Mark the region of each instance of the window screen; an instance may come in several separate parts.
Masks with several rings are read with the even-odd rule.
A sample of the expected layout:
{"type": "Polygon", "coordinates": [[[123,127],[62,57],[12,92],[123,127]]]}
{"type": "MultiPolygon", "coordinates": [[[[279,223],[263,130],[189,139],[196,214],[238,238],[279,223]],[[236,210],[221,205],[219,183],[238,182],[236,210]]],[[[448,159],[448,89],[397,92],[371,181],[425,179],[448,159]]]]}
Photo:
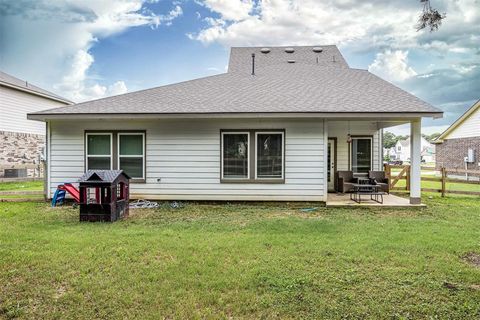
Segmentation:
{"type": "Polygon", "coordinates": [[[111,150],[111,134],[87,134],[87,169],[95,169],[110,170],[111,168],[112,157],[111,150]]]}
{"type": "Polygon", "coordinates": [[[248,163],[249,161],[249,133],[222,133],[223,165],[223,178],[249,178],[249,173],[248,163]]]}
{"type": "Polygon", "coordinates": [[[257,178],[282,178],[283,174],[283,133],[256,133],[256,174],[257,178]]]}
{"type": "Polygon", "coordinates": [[[119,163],[118,167],[131,177],[140,179],[144,178],[144,134],[136,133],[118,133],[118,146],[119,144],[118,157],[119,163]]]}

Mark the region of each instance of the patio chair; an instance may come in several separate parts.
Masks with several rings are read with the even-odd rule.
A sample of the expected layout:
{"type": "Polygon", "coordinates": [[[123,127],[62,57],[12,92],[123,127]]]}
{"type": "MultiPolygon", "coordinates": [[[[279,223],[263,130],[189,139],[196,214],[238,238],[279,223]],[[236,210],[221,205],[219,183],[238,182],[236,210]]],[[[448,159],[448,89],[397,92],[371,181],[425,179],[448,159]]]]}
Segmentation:
{"type": "Polygon", "coordinates": [[[377,185],[379,185],[382,191],[386,192],[388,195],[389,193],[390,179],[385,176],[385,172],[383,171],[369,171],[368,176],[370,179],[374,179],[377,185]]]}
{"type": "Polygon", "coordinates": [[[353,175],[353,171],[337,171],[335,174],[336,188],[337,192],[346,193],[353,190],[353,186],[356,182],[357,184],[357,180],[353,175]]]}

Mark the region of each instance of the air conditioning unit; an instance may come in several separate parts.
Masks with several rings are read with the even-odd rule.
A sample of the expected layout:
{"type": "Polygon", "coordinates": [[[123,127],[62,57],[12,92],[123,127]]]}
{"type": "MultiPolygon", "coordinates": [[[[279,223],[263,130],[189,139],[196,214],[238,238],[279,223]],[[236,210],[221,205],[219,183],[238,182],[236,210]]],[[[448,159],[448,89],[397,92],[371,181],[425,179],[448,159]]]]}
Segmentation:
{"type": "Polygon", "coordinates": [[[27,177],[27,169],[5,169],[4,172],[4,178],[23,178],[27,177]]]}

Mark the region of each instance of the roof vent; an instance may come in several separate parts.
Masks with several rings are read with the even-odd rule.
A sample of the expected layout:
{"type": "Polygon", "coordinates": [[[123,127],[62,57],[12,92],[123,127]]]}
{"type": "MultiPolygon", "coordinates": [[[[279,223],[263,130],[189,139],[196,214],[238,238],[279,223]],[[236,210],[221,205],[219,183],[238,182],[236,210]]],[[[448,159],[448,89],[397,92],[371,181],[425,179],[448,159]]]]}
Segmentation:
{"type": "Polygon", "coordinates": [[[313,52],[318,53],[319,53],[323,52],[323,48],[319,47],[314,47],[313,50],[313,52]]]}
{"type": "Polygon", "coordinates": [[[285,48],[285,52],[288,53],[294,53],[295,50],[293,48],[289,47],[287,48],[285,48]]]}
{"type": "Polygon", "coordinates": [[[266,54],[270,52],[271,51],[270,48],[261,48],[260,52],[261,50],[261,54],[262,53],[266,54]]]}
{"type": "Polygon", "coordinates": [[[291,60],[287,60],[288,63],[295,63],[296,61],[292,59],[291,60]]]}

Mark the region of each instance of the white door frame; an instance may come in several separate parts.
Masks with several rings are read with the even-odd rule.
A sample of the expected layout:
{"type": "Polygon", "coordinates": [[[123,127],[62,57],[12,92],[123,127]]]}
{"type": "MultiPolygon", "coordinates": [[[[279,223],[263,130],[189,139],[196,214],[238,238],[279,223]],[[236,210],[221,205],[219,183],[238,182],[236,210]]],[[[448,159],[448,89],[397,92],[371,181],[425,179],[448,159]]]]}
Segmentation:
{"type": "Polygon", "coordinates": [[[328,191],[334,191],[335,189],[335,185],[334,178],[335,180],[336,163],[336,159],[337,149],[336,151],[337,143],[337,139],[333,137],[329,137],[328,139],[327,154],[327,179],[327,183],[328,191]]]}

